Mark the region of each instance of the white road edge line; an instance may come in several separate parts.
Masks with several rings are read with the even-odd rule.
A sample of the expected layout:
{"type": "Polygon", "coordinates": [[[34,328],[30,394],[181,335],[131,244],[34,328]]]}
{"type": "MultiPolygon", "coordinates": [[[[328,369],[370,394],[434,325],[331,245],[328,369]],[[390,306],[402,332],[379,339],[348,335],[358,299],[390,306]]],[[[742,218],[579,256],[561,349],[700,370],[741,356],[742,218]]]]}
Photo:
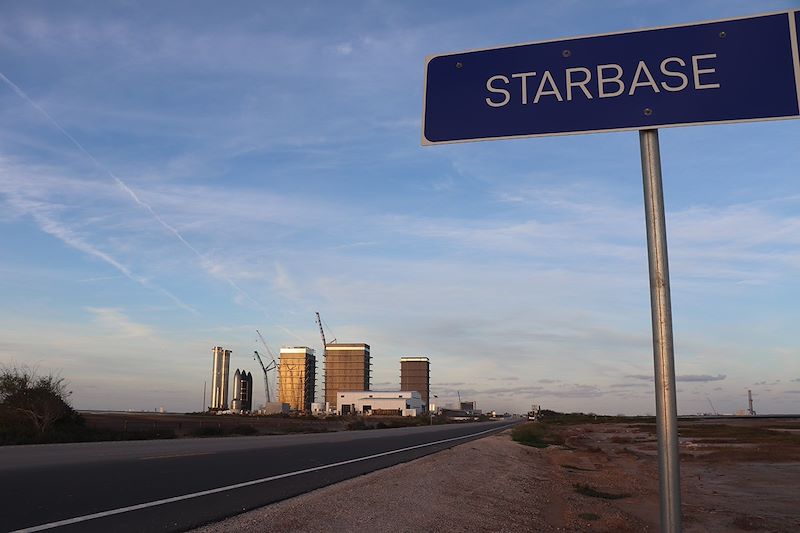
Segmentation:
{"type": "MultiPolygon", "coordinates": [[[[407,447],[399,449],[310,468],[240,483],[183,495],[110,510],[44,524],[16,530],[9,533],[30,533],[83,522],[95,519],[176,502],[241,488],[331,468],[412,450],[465,439],[499,430],[497,427],[475,433],[407,447]]],[[[509,427],[505,425],[501,428],[509,427]]]]}

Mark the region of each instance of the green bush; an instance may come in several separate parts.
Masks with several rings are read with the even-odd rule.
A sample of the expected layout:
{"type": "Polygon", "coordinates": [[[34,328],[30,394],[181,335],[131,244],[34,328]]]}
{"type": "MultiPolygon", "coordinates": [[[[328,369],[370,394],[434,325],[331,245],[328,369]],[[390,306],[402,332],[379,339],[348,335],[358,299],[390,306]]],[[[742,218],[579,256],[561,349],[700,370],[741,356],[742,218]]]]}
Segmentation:
{"type": "Polygon", "coordinates": [[[525,445],[540,448],[545,448],[549,446],[549,444],[545,442],[545,429],[542,425],[534,423],[517,425],[512,431],[512,439],[515,441],[525,445]]]}
{"type": "Polygon", "coordinates": [[[79,417],[67,401],[70,392],[66,390],[66,383],[64,379],[54,375],[42,376],[38,375],[35,369],[25,366],[1,366],[0,371],[0,426],[7,432],[21,435],[32,434],[42,437],[58,425],[72,425],[79,421],[79,417]]]}
{"type": "Polygon", "coordinates": [[[512,439],[524,445],[540,448],[546,448],[551,445],[559,445],[564,444],[564,438],[558,433],[553,431],[545,424],[535,422],[517,425],[512,431],[512,439]]]}

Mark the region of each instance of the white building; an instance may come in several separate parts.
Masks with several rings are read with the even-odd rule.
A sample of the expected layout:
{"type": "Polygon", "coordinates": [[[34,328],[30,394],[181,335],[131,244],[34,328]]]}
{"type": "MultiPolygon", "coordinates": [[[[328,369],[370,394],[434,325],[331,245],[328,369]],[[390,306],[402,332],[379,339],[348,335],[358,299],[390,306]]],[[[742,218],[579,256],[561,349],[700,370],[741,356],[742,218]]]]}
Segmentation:
{"type": "Polygon", "coordinates": [[[395,414],[405,416],[415,416],[422,413],[422,399],[420,393],[416,391],[365,391],[338,391],[337,396],[337,414],[341,415],[356,414],[395,414]]]}

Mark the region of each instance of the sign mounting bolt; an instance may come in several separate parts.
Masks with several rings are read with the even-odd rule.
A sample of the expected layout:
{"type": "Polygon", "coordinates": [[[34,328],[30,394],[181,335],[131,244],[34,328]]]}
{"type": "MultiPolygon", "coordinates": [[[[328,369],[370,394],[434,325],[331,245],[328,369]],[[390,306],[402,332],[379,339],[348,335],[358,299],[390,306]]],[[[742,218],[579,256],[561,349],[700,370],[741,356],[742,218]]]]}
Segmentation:
{"type": "Polygon", "coordinates": [[[461,62],[456,62],[456,68],[461,69],[463,67],[463,63],[461,62]]]}
{"type": "Polygon", "coordinates": [[[565,58],[567,58],[571,56],[571,50],[567,49],[566,49],[562,51],[562,56],[565,58]]]}
{"type": "Polygon", "coordinates": [[[720,33],[719,31],[719,37],[721,38],[725,38],[727,34],[726,33],[725,31],[721,31],[720,33]]]}
{"type": "Polygon", "coordinates": [[[650,108],[645,108],[643,112],[645,116],[650,116],[653,114],[653,110],[650,108]]]}

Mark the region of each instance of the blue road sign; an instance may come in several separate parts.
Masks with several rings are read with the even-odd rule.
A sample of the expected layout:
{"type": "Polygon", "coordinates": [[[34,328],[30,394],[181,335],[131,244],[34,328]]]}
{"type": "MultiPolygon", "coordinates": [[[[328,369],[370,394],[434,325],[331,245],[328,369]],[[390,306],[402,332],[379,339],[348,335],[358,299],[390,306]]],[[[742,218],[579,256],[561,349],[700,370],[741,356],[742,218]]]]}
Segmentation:
{"type": "Polygon", "coordinates": [[[800,68],[797,29],[800,25],[800,10],[751,17],[519,45],[433,56],[426,59],[422,143],[427,144],[654,128],[685,125],[793,118],[800,116],[800,68]]]}

